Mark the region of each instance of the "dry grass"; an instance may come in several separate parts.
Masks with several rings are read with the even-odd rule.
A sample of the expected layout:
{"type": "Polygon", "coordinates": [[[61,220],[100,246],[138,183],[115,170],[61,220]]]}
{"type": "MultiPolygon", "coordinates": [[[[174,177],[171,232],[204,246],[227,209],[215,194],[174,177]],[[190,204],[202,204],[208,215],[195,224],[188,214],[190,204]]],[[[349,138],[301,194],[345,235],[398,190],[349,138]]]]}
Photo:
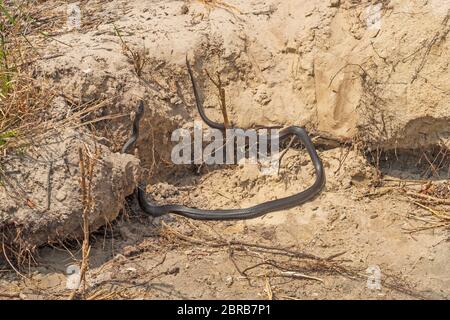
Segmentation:
{"type": "Polygon", "coordinates": [[[90,234],[89,221],[89,217],[94,206],[94,201],[92,193],[92,188],[94,176],[94,169],[97,161],[100,155],[97,145],[92,153],[85,144],[84,148],[79,147],[79,152],[80,182],[82,195],[83,211],[82,216],[83,234],[84,236],[82,246],[82,259],[80,265],[80,279],[81,287],[71,293],[69,299],[74,299],[80,293],[84,299],[86,288],[86,275],[89,268],[89,259],[90,247],[89,240],[90,234]]]}
{"type": "Polygon", "coordinates": [[[450,180],[444,180],[437,181],[427,180],[421,180],[415,179],[407,180],[388,178],[382,180],[383,185],[382,190],[378,195],[395,192],[403,197],[416,208],[412,210],[406,216],[409,226],[404,228],[403,231],[410,234],[428,230],[441,229],[450,231],[450,180]]]}
{"type": "Polygon", "coordinates": [[[0,5],[0,131],[0,154],[4,154],[10,145],[10,141],[25,137],[34,137],[36,133],[43,130],[42,124],[43,120],[42,114],[47,108],[54,94],[45,83],[36,81],[31,75],[31,64],[40,57],[33,42],[33,37],[42,34],[45,19],[42,15],[46,12],[41,12],[35,5],[34,1],[19,1],[7,6],[3,1],[0,5]]]}
{"type": "Polygon", "coordinates": [[[205,70],[207,75],[210,80],[218,90],[218,96],[221,109],[224,121],[224,125],[226,129],[230,127],[230,123],[227,112],[226,101],[226,93],[224,87],[223,89],[223,85],[220,74],[219,72],[216,72],[216,76],[217,78],[215,81],[213,78],[209,73],[207,70],[205,70]]]}
{"type": "Polygon", "coordinates": [[[445,177],[450,177],[450,150],[442,141],[439,145],[434,148],[429,148],[432,150],[424,150],[418,162],[419,164],[422,163],[425,165],[425,169],[422,173],[422,177],[426,177],[430,176],[441,179],[445,177]]]}
{"type": "Polygon", "coordinates": [[[0,2],[0,156],[6,154],[8,149],[16,150],[33,140],[41,134],[56,128],[48,113],[51,102],[57,93],[42,79],[36,79],[33,75],[34,63],[39,60],[52,58],[56,55],[42,56],[39,49],[56,40],[51,34],[55,28],[62,29],[61,18],[51,14],[52,6],[39,6],[37,1],[15,1],[8,4],[0,2]]]}
{"type": "Polygon", "coordinates": [[[20,147],[21,143],[17,141],[34,137],[45,130],[48,126],[44,117],[45,112],[54,96],[54,93],[50,90],[43,89],[43,83],[37,83],[37,81],[28,77],[25,73],[14,73],[14,81],[11,85],[10,90],[0,102],[0,128],[1,132],[0,139],[0,152],[3,154],[8,147],[20,147]]]}
{"type": "MultiPolygon", "coordinates": [[[[217,255],[228,257],[238,274],[235,278],[242,280],[242,285],[252,291],[261,289],[261,294],[268,299],[299,299],[297,288],[314,284],[326,288],[330,281],[344,277],[363,286],[368,279],[364,269],[359,267],[357,261],[346,260],[345,252],[339,252],[327,257],[318,256],[292,246],[288,247],[274,246],[267,242],[248,242],[242,239],[234,240],[224,237],[219,230],[214,230],[215,225],[179,218],[177,223],[169,225],[163,222],[157,239],[148,238],[130,249],[122,251],[100,267],[92,269],[90,275],[92,281],[83,294],[76,297],[91,300],[100,300],[162,297],[161,293],[170,297],[188,298],[173,288],[168,291],[162,291],[158,285],[169,280],[165,276],[176,276],[180,270],[167,257],[170,251],[182,252],[195,247],[195,253],[211,258],[217,255]],[[101,275],[109,273],[112,275],[103,279],[101,275]]],[[[414,288],[415,283],[403,277],[387,272],[383,272],[382,285],[393,292],[424,300],[428,296],[414,288]]],[[[42,292],[44,297],[67,297],[67,290],[59,286],[54,291],[42,292]]],[[[10,289],[7,294],[15,295],[17,290],[10,289]]]]}
{"type": "MultiPolygon", "coordinates": [[[[260,280],[265,280],[265,294],[271,299],[284,298],[286,293],[285,283],[293,281],[309,281],[323,283],[324,277],[335,276],[342,276],[355,281],[367,281],[367,276],[364,270],[349,265],[347,260],[339,259],[347,252],[341,252],[328,257],[322,257],[290,247],[286,248],[255,243],[225,239],[210,226],[185,219],[191,230],[186,231],[184,226],[184,231],[180,231],[162,222],[161,236],[165,238],[169,243],[176,244],[183,243],[191,248],[194,244],[197,250],[224,250],[228,251],[229,258],[235,267],[237,272],[248,281],[249,285],[255,287],[260,280]]],[[[385,272],[382,281],[383,286],[393,291],[419,299],[426,299],[425,295],[414,289],[406,280],[394,275],[385,272]]]]}
{"type": "MultiPolygon", "coordinates": [[[[58,123],[53,122],[47,112],[53,99],[58,94],[44,79],[36,79],[32,76],[33,64],[37,60],[50,57],[41,57],[34,43],[43,40],[48,42],[54,40],[44,27],[53,28],[54,24],[50,22],[46,25],[47,21],[54,21],[53,17],[48,17],[49,13],[36,6],[34,1],[18,1],[15,6],[0,4],[0,150],[0,156],[6,154],[8,149],[18,149],[29,143],[38,136],[51,130],[66,127],[70,123],[82,122],[85,124],[89,121],[82,121],[93,111],[100,108],[103,103],[99,101],[98,106],[92,107],[96,102],[91,102],[75,106],[72,114],[58,123]]],[[[107,118],[91,120],[90,124],[107,118]]],[[[68,101],[72,105],[77,104],[72,101],[68,101]]]]}
{"type": "Polygon", "coordinates": [[[124,54],[129,60],[133,64],[134,70],[137,76],[140,77],[142,76],[142,72],[144,67],[148,62],[147,53],[145,46],[141,49],[136,49],[132,48],[127,44],[123,38],[119,29],[114,25],[114,29],[116,34],[119,38],[122,45],[122,49],[124,54]]]}
{"type": "Polygon", "coordinates": [[[430,181],[427,183],[422,185],[420,191],[404,188],[403,192],[410,202],[416,206],[418,210],[412,211],[408,216],[410,219],[415,221],[414,225],[410,228],[406,229],[406,232],[414,233],[426,230],[437,229],[441,229],[441,228],[450,230],[450,184],[448,181],[443,183],[434,183],[430,181]]]}

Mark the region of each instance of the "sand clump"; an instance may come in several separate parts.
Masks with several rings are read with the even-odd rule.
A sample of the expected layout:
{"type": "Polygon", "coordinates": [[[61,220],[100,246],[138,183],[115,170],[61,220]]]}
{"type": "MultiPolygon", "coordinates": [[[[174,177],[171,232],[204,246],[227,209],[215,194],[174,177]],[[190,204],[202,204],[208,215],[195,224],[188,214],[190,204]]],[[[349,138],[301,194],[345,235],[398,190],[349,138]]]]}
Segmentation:
{"type": "Polygon", "coordinates": [[[7,156],[4,162],[2,179],[3,185],[3,191],[0,195],[1,202],[0,223],[4,243],[13,247],[16,252],[32,252],[36,247],[49,243],[53,243],[66,239],[76,239],[82,235],[82,215],[83,207],[81,199],[79,148],[85,148],[92,158],[98,154],[93,173],[92,188],[94,207],[90,210],[89,221],[92,231],[115,219],[124,207],[125,197],[133,193],[137,185],[140,169],[138,160],[133,156],[109,152],[108,148],[102,145],[88,134],[84,134],[71,130],[67,130],[42,141],[42,145],[30,148],[26,154],[7,156]]]}

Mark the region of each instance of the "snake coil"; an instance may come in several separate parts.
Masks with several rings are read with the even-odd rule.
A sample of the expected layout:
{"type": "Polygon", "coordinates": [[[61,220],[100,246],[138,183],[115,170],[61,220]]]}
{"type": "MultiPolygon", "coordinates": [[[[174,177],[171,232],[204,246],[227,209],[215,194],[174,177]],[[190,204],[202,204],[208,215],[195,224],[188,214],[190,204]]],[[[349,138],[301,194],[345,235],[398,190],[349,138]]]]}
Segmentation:
{"type": "MultiPolygon", "coordinates": [[[[148,199],[145,191],[147,186],[142,182],[137,189],[138,202],[142,210],[149,215],[156,217],[171,213],[199,220],[228,220],[249,219],[258,217],[271,212],[288,209],[304,203],[312,199],[321,191],[325,184],[325,175],[322,163],[311,140],[306,131],[303,127],[295,126],[290,126],[280,131],[278,137],[281,141],[292,135],[297,136],[305,146],[314,166],[316,177],[315,181],[312,186],[301,192],[291,196],[262,203],[248,208],[236,209],[226,209],[208,210],[192,208],[182,205],[158,205],[148,199]]],[[[198,111],[203,121],[212,128],[223,130],[225,129],[224,125],[214,122],[207,117],[202,104],[197,86],[188,60],[186,59],[187,68],[192,84],[198,111]]],[[[134,146],[139,135],[139,124],[144,112],[144,102],[140,101],[133,123],[132,134],[130,138],[122,149],[122,153],[126,153],[134,146]]],[[[264,142],[271,142],[269,138],[264,142]]]]}

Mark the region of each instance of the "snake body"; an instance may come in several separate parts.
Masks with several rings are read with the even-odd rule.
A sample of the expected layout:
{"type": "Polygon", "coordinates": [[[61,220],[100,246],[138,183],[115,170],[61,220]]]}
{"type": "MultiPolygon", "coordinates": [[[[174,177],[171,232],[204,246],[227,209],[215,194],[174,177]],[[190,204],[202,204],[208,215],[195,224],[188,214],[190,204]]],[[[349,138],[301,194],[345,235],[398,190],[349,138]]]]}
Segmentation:
{"type": "MultiPolygon", "coordinates": [[[[154,217],[165,215],[171,213],[199,220],[228,220],[249,219],[258,217],[268,213],[288,209],[304,203],[310,200],[314,197],[321,191],[325,184],[325,175],[322,163],[311,140],[306,131],[303,127],[295,126],[290,126],[280,131],[278,138],[282,141],[292,135],[296,136],[301,140],[310,156],[316,173],[316,179],[312,186],[301,192],[291,196],[262,203],[251,207],[239,209],[226,209],[208,210],[193,208],[182,205],[158,205],[148,199],[145,191],[147,186],[142,182],[137,189],[137,194],[140,207],[146,213],[154,217]]],[[[200,99],[199,92],[188,60],[186,61],[189,75],[192,83],[197,107],[199,113],[203,121],[210,127],[221,130],[225,129],[224,125],[214,122],[207,117],[200,99]]],[[[139,135],[139,123],[144,112],[144,106],[142,101],[140,101],[133,125],[132,135],[123,148],[122,152],[126,153],[135,143],[139,135]]],[[[263,138],[262,142],[270,143],[270,138],[263,138]]]]}
{"type": "Polygon", "coordinates": [[[139,125],[144,113],[144,102],[140,101],[137,108],[135,115],[134,122],[133,120],[132,132],[131,136],[127,142],[126,142],[122,148],[121,152],[124,153],[128,153],[130,149],[134,146],[139,136],[139,125]]]}

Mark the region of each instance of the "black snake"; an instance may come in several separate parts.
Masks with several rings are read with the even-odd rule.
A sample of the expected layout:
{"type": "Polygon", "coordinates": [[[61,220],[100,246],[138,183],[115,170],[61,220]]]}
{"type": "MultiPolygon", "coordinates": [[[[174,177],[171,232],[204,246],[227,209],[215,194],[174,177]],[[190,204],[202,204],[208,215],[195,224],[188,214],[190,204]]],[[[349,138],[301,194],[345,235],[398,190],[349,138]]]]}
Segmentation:
{"type": "MultiPolygon", "coordinates": [[[[325,175],[323,165],[309,136],[304,128],[297,126],[290,126],[280,131],[279,136],[280,142],[291,135],[295,135],[301,140],[310,156],[315,169],[316,179],[313,185],[301,192],[291,196],[262,203],[248,208],[238,209],[228,209],[206,210],[188,207],[181,205],[157,205],[148,199],[145,191],[147,186],[143,183],[140,184],[137,190],[139,205],[144,212],[155,217],[171,213],[181,215],[189,218],[203,220],[225,220],[248,219],[258,217],[267,213],[291,208],[297,206],[306,202],[314,197],[321,191],[325,184],[325,175]]],[[[186,61],[189,75],[192,83],[197,107],[199,113],[203,121],[210,127],[221,130],[225,129],[224,125],[212,121],[206,115],[200,98],[198,89],[190,66],[188,61],[186,61]]],[[[138,107],[133,124],[132,135],[122,149],[122,153],[127,153],[134,145],[139,135],[139,123],[142,118],[144,111],[144,104],[141,100],[138,107]]],[[[270,138],[266,138],[266,142],[270,142],[270,138]]]]}

